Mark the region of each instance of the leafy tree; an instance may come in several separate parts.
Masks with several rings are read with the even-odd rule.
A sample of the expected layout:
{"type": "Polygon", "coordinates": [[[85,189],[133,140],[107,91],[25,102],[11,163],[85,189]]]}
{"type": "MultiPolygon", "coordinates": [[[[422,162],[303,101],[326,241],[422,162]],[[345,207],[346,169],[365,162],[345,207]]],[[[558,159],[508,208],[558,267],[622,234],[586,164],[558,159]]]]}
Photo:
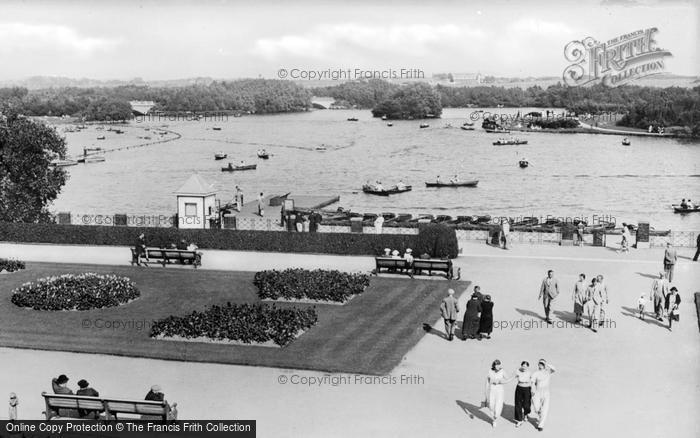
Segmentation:
{"type": "Polygon", "coordinates": [[[431,87],[424,83],[416,83],[399,89],[395,92],[387,99],[383,100],[372,109],[372,113],[374,117],[380,117],[385,116],[391,119],[421,119],[431,117],[439,117],[442,112],[442,106],[439,94],[431,87]]]}
{"type": "Polygon", "coordinates": [[[65,156],[66,149],[64,140],[53,129],[9,111],[5,116],[0,116],[0,221],[13,222],[50,222],[50,216],[47,207],[58,195],[67,178],[66,173],[59,168],[55,168],[50,165],[52,159],[65,156]]]}

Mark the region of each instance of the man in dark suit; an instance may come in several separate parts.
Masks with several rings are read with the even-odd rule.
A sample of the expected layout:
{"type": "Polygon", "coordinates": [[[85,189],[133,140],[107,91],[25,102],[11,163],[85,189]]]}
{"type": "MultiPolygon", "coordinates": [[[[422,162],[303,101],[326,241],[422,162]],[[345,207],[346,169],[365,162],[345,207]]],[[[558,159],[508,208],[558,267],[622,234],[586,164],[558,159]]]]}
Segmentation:
{"type": "MultiPolygon", "coordinates": [[[[81,388],[76,391],[76,395],[94,397],[99,397],[99,392],[92,388],[89,384],[85,379],[81,379],[78,383],[79,388],[81,388]]],[[[96,410],[89,410],[79,409],[78,411],[81,417],[85,418],[85,417],[93,419],[98,418],[100,412],[96,410]]]]}
{"type": "Polygon", "coordinates": [[[668,241],[664,256],[664,270],[669,283],[671,283],[673,279],[673,275],[675,264],[677,260],[677,254],[676,250],[672,246],[671,242],[668,241]]]}
{"type": "Polygon", "coordinates": [[[456,319],[459,312],[457,301],[454,296],[454,289],[448,289],[448,296],[443,299],[440,307],[441,315],[444,320],[446,337],[449,341],[453,341],[456,319]]]}
{"type": "Polygon", "coordinates": [[[545,314],[545,319],[548,324],[552,323],[550,316],[551,303],[558,296],[559,292],[558,281],[554,278],[553,274],[553,270],[549,270],[546,278],[542,282],[538,298],[538,300],[542,300],[544,308],[545,314]]]}
{"type": "Polygon", "coordinates": [[[677,287],[672,287],[669,294],[665,298],[665,308],[667,312],[669,321],[669,330],[672,331],[672,321],[679,321],[679,308],[681,301],[680,295],[677,292],[677,287]]]}

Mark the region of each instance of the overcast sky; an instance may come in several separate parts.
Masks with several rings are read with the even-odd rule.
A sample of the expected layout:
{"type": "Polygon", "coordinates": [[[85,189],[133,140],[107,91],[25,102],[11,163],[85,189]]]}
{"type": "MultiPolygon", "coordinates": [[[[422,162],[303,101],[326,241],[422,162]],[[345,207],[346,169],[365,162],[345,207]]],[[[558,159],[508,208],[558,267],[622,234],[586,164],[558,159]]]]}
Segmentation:
{"type": "Polygon", "coordinates": [[[590,36],[602,41],[640,29],[657,27],[656,44],[674,54],[666,62],[666,71],[684,75],[699,75],[699,1],[608,0],[502,1],[341,1],[336,6],[327,1],[142,1],[132,0],[108,2],[69,1],[7,1],[0,2],[0,81],[40,75],[103,79],[129,79],[137,76],[149,80],[207,76],[217,78],[258,77],[274,78],[279,68],[321,69],[356,68],[377,70],[405,68],[422,69],[427,75],[437,72],[478,72],[500,76],[559,76],[568,64],[562,52],[568,42],[590,36]]]}

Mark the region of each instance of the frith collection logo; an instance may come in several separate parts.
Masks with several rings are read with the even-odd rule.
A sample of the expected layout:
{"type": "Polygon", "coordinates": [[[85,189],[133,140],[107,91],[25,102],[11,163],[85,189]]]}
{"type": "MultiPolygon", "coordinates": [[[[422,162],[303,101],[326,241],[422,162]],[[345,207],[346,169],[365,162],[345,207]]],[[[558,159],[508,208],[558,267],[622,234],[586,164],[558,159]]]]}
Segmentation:
{"type": "Polygon", "coordinates": [[[668,50],[658,48],[654,38],[657,28],[651,28],[622,35],[605,42],[599,42],[591,37],[578,41],[572,41],[565,46],[564,53],[567,61],[573,63],[564,70],[563,77],[565,83],[570,86],[583,86],[601,83],[607,86],[613,87],[625,84],[638,79],[663,72],[665,67],[664,58],[672,55],[668,50]]]}

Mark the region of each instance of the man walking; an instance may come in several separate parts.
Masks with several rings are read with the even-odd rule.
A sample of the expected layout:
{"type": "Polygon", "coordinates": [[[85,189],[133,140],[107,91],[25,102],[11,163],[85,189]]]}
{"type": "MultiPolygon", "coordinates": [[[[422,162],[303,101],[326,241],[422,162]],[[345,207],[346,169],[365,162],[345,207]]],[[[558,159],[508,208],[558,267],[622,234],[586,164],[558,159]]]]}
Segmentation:
{"type": "Polygon", "coordinates": [[[600,317],[599,326],[603,326],[605,323],[605,319],[607,306],[609,302],[608,290],[607,285],[604,281],[603,275],[597,275],[597,286],[600,290],[600,299],[601,297],[600,306],[600,317]]]}
{"type": "Polygon", "coordinates": [[[454,289],[448,289],[448,296],[443,299],[440,307],[442,318],[444,319],[445,329],[447,340],[452,341],[454,337],[454,333],[457,314],[459,311],[457,301],[454,297],[454,289]]]}
{"type": "Polygon", "coordinates": [[[503,218],[501,224],[501,231],[502,235],[503,249],[508,249],[508,242],[510,230],[510,226],[509,221],[507,218],[503,218]]]}
{"type": "Polygon", "coordinates": [[[652,287],[651,298],[653,302],[654,311],[655,317],[658,321],[663,321],[663,308],[665,299],[668,293],[668,285],[665,279],[664,272],[659,272],[659,277],[654,280],[652,287]]]}
{"type": "Polygon", "coordinates": [[[532,374],[532,381],[534,388],[532,399],[534,412],[539,416],[537,427],[538,430],[542,432],[547,418],[550,400],[550,395],[549,386],[552,374],[556,371],[553,365],[546,363],[545,359],[540,359],[538,366],[538,370],[532,374]]]}
{"type": "Polygon", "coordinates": [[[548,270],[547,277],[543,280],[538,298],[538,300],[542,300],[544,308],[545,314],[545,319],[548,324],[551,324],[552,322],[550,318],[550,310],[552,301],[558,296],[559,292],[558,281],[554,277],[553,270],[548,270]]]}
{"type": "Polygon", "coordinates": [[[671,283],[673,279],[673,275],[675,264],[677,260],[677,254],[676,250],[672,246],[671,242],[668,241],[664,256],[664,270],[666,273],[666,277],[669,283],[671,283]]]}
{"type": "Polygon", "coordinates": [[[668,320],[669,326],[668,325],[669,331],[672,331],[672,324],[674,320],[679,322],[679,308],[681,301],[680,295],[677,292],[677,287],[672,287],[669,294],[665,297],[665,309],[666,309],[669,321],[668,320]]]}

